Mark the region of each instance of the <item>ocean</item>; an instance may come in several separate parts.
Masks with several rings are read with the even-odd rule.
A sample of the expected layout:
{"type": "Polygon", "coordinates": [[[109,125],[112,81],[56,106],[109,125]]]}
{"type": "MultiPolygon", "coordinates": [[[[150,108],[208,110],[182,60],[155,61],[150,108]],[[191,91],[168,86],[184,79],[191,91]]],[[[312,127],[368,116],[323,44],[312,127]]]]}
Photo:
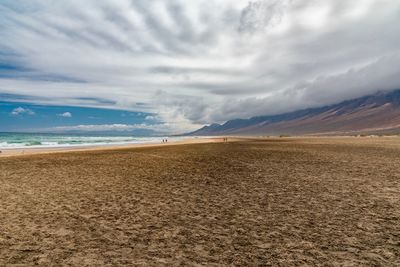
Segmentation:
{"type": "MultiPolygon", "coordinates": [[[[102,135],[62,134],[47,134],[25,133],[0,133],[0,149],[16,149],[39,148],[62,147],[96,146],[116,145],[133,144],[159,143],[167,137],[147,137],[125,136],[112,136],[102,135]]],[[[170,137],[167,141],[179,141],[185,137],[170,137]]]]}

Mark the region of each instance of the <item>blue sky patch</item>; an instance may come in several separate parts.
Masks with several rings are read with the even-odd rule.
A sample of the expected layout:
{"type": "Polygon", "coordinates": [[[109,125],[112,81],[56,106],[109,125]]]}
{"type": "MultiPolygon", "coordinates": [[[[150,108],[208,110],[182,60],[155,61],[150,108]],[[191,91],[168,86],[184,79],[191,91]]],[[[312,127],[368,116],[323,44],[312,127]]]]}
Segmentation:
{"type": "Polygon", "coordinates": [[[69,126],[84,125],[127,124],[125,125],[144,124],[156,124],[159,122],[147,119],[154,114],[141,112],[135,112],[95,108],[63,106],[49,106],[15,102],[3,102],[0,102],[0,131],[22,132],[28,131],[31,132],[50,132],[52,128],[69,126]]]}

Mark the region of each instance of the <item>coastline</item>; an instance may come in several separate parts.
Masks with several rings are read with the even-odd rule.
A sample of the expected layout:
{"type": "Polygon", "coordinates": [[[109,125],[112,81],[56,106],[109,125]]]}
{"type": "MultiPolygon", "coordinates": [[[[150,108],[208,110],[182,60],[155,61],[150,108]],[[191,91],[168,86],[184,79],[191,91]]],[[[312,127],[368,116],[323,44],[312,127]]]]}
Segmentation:
{"type": "Polygon", "coordinates": [[[95,151],[136,148],[143,147],[155,147],[170,146],[190,144],[210,143],[214,143],[223,142],[222,137],[197,138],[189,137],[182,140],[177,141],[173,141],[166,143],[144,143],[130,144],[112,145],[114,144],[106,145],[90,145],[86,146],[64,147],[54,147],[32,148],[20,149],[22,148],[12,149],[2,149],[0,154],[0,158],[5,157],[11,157],[32,155],[45,154],[72,152],[95,151]]]}
{"type": "MultiPolygon", "coordinates": [[[[100,151],[121,150],[125,149],[149,147],[156,147],[171,146],[193,144],[220,143],[224,142],[224,136],[215,136],[213,137],[188,137],[184,139],[175,141],[170,141],[167,143],[158,142],[160,143],[111,144],[103,145],[92,145],[74,146],[70,147],[66,146],[62,147],[35,147],[20,148],[0,149],[0,158],[26,156],[42,154],[49,154],[73,152],[100,151]]],[[[382,136],[384,137],[372,136],[361,137],[353,136],[290,136],[286,137],[268,136],[229,136],[228,142],[237,141],[261,141],[265,140],[274,141],[295,141],[307,144],[326,144],[339,142],[345,145],[351,144],[357,146],[360,140],[363,145],[368,144],[372,146],[379,144],[379,146],[400,148],[400,138],[397,136],[382,136]]]]}

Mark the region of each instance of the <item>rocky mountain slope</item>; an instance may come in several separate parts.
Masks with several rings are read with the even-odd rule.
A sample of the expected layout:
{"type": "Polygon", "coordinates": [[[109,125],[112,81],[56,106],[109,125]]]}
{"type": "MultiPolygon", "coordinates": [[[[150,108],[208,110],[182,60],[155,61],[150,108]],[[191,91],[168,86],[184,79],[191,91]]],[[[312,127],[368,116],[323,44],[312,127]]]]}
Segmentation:
{"type": "Polygon", "coordinates": [[[188,135],[280,135],[284,134],[293,135],[316,134],[342,134],[365,133],[395,133],[400,132],[400,90],[390,92],[380,93],[355,99],[324,107],[307,109],[278,115],[253,117],[249,119],[237,119],[228,121],[222,125],[218,124],[213,124],[202,128],[188,135]]]}

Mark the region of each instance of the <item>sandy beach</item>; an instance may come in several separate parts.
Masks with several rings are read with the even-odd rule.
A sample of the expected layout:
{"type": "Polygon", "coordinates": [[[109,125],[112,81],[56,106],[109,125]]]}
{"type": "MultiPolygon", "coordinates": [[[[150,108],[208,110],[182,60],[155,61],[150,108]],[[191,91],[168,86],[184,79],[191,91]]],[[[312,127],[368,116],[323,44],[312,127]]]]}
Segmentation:
{"type": "MultiPolygon", "coordinates": [[[[207,143],[222,142],[222,138],[218,137],[212,138],[195,138],[189,137],[179,141],[170,141],[166,143],[161,142],[157,143],[141,143],[133,144],[111,145],[101,145],[79,146],[53,147],[31,148],[28,147],[24,149],[19,148],[15,149],[10,148],[1,150],[0,157],[21,156],[25,155],[48,154],[67,152],[88,151],[105,150],[126,149],[140,147],[151,147],[166,146],[177,145],[190,144],[207,143]]],[[[235,138],[231,138],[231,140],[235,140],[235,138]]]]}
{"type": "Polygon", "coordinates": [[[190,142],[175,145],[95,149],[80,151],[42,151],[38,154],[0,158],[0,266],[172,266],[301,266],[400,266],[400,138],[315,137],[311,138],[239,139],[226,143],[214,138],[199,144],[190,142]]]}

